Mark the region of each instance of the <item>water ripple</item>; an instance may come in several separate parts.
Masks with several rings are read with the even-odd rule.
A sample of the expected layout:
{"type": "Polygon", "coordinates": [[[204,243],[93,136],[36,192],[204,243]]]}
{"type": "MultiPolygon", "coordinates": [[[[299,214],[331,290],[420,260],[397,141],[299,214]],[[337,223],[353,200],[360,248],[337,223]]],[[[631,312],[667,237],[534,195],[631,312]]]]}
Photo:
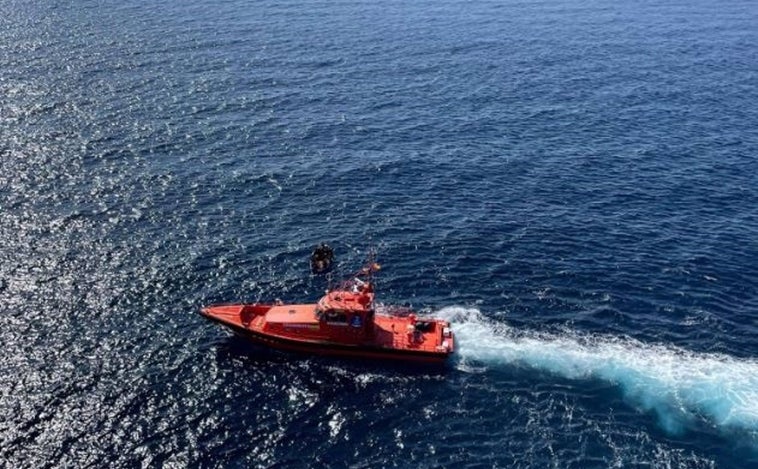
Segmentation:
{"type": "Polygon", "coordinates": [[[5,356],[0,369],[0,459],[9,466],[153,466],[432,467],[476,464],[515,467],[742,467],[755,461],[756,270],[758,113],[754,54],[756,13],[751,1],[670,3],[483,2],[238,2],[154,4],[140,0],[66,3],[0,0],[0,212],[0,330],[5,356]],[[202,304],[221,301],[314,300],[326,285],[307,275],[310,249],[324,239],[335,245],[340,273],[355,270],[372,244],[380,250],[380,300],[448,315],[455,304],[461,349],[454,367],[435,371],[271,354],[227,338],[195,314],[202,304]]]}

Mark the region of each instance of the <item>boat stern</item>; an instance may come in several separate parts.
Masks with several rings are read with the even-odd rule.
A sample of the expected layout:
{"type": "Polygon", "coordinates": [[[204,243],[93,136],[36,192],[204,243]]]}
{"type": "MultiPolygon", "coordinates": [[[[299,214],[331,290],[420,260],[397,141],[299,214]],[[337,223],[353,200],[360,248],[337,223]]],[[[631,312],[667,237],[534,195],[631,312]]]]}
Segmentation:
{"type": "Polygon", "coordinates": [[[437,346],[437,350],[446,354],[447,355],[452,355],[455,351],[455,338],[450,326],[450,323],[446,321],[442,321],[438,320],[438,324],[441,330],[441,337],[439,345],[437,346]]]}

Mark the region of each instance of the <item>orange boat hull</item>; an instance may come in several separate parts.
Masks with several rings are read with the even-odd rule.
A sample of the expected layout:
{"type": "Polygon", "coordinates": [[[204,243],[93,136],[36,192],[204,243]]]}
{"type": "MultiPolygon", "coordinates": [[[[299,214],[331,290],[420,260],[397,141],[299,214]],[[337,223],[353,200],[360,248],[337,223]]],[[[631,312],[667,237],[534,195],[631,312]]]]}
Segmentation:
{"type": "Polygon", "coordinates": [[[402,317],[370,313],[362,318],[366,323],[350,323],[348,318],[320,316],[316,304],[296,305],[241,304],[211,306],[202,309],[201,314],[208,319],[227,327],[236,334],[257,344],[284,351],[333,356],[378,360],[396,360],[431,363],[443,363],[454,352],[454,339],[447,322],[436,319],[417,322],[414,317],[402,317]]]}

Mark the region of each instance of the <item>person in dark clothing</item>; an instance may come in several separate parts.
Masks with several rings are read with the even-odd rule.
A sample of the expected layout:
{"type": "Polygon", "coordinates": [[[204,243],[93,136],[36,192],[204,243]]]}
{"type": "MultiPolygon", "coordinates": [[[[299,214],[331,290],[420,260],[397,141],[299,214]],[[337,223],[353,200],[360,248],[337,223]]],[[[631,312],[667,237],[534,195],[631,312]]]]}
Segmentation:
{"type": "Polygon", "coordinates": [[[311,271],[316,274],[328,272],[331,268],[333,263],[334,255],[332,248],[327,243],[322,243],[316,247],[311,256],[311,271]]]}

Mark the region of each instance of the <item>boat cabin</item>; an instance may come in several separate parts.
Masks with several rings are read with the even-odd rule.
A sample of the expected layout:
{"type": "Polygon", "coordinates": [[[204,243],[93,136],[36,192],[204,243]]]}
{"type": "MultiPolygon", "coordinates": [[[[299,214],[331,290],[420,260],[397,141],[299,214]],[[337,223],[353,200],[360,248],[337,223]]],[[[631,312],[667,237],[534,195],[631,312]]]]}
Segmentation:
{"type": "Polygon", "coordinates": [[[315,314],[320,324],[320,329],[328,335],[339,339],[360,341],[369,336],[373,330],[374,311],[373,306],[374,294],[371,284],[355,279],[349,286],[330,291],[320,299],[317,305],[315,314]]]}

